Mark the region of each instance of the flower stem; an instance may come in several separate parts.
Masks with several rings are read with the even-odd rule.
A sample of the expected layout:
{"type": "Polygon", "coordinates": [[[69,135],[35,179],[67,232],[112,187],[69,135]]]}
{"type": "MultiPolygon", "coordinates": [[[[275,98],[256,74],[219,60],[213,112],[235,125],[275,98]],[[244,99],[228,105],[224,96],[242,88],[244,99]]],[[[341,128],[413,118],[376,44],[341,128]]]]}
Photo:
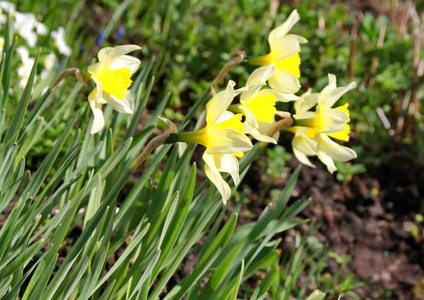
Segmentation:
{"type": "Polygon", "coordinates": [[[144,148],[143,150],[132,163],[130,167],[133,170],[137,169],[147,158],[156,148],[166,143],[169,137],[172,135],[174,136],[177,132],[177,129],[174,123],[167,119],[162,117],[158,117],[166,123],[169,127],[165,132],[155,137],[151,140],[149,142],[144,148]]]}

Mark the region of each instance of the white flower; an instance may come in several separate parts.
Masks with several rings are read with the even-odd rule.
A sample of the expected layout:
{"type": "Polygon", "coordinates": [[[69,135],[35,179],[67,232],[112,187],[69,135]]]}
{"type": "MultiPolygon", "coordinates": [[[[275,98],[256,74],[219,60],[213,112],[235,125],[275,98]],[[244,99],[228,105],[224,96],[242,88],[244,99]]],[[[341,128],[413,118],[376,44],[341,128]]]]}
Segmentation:
{"type": "Polygon", "coordinates": [[[104,126],[104,119],[102,109],[102,105],[106,103],[110,105],[116,110],[123,113],[133,113],[134,107],[134,101],[133,96],[129,89],[132,82],[131,77],[138,69],[141,62],[139,59],[126,55],[128,53],[142,48],[135,45],[121,45],[113,48],[109,47],[101,49],[98,54],[99,62],[93,65],[89,66],[88,71],[96,85],[95,89],[90,93],[88,99],[94,115],[94,121],[91,130],[92,134],[99,132],[104,126]]]}
{"type": "Polygon", "coordinates": [[[16,50],[21,57],[22,63],[18,68],[17,72],[20,79],[19,86],[24,89],[28,81],[35,59],[30,57],[29,56],[29,52],[27,48],[23,46],[19,46],[16,50]]]}
{"type": "Polygon", "coordinates": [[[44,35],[48,32],[47,27],[43,24],[37,21],[35,15],[31,13],[25,13],[15,12],[15,22],[14,24],[15,30],[27,43],[31,48],[35,46],[38,38],[37,34],[44,35]]]}
{"type": "Polygon", "coordinates": [[[55,45],[58,49],[59,53],[60,53],[66,56],[70,56],[71,54],[71,48],[66,44],[65,37],[65,32],[63,27],[59,27],[56,31],[52,31],[51,33],[51,37],[55,40],[55,45]]]}

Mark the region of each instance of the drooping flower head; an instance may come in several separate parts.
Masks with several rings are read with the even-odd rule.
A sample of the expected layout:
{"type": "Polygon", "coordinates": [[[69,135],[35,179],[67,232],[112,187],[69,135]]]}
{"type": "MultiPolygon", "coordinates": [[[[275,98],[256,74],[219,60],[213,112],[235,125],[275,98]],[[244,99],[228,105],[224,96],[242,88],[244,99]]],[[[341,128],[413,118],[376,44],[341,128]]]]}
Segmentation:
{"type": "Polygon", "coordinates": [[[298,53],[300,52],[300,43],[307,43],[306,39],[298,35],[288,34],[292,27],[299,21],[300,17],[296,9],[294,10],[285,22],[270,32],[268,39],[270,47],[270,53],[266,54],[266,55],[254,58],[248,60],[250,64],[265,66],[274,64],[276,68],[275,72],[268,82],[270,87],[281,92],[281,93],[288,94],[296,93],[300,89],[300,84],[298,78],[300,78],[300,57],[298,53]]]}
{"type": "Polygon", "coordinates": [[[96,85],[95,89],[90,93],[88,98],[92,110],[94,114],[94,121],[91,130],[92,134],[99,132],[104,126],[104,119],[102,109],[102,105],[106,103],[110,105],[116,110],[123,113],[133,113],[134,107],[134,101],[132,93],[129,89],[132,83],[131,77],[138,69],[140,64],[140,60],[134,57],[125,54],[142,48],[135,45],[121,45],[113,48],[109,47],[101,49],[98,54],[99,62],[88,67],[88,72],[96,85]]]}
{"type": "Polygon", "coordinates": [[[234,114],[226,110],[233,100],[235,94],[234,87],[235,83],[231,80],[227,86],[226,90],[217,94],[210,100],[206,106],[206,126],[198,131],[179,133],[176,139],[181,142],[188,142],[201,144],[207,148],[202,157],[205,162],[205,172],[207,176],[215,185],[221,194],[224,203],[228,200],[231,194],[231,189],[227,182],[222,178],[220,172],[229,173],[237,185],[239,181],[239,176],[238,172],[239,168],[237,157],[241,157],[243,153],[251,149],[252,145],[251,141],[244,133],[241,114],[234,114]]]}
{"type": "Polygon", "coordinates": [[[310,161],[307,156],[312,156],[317,155],[320,160],[326,165],[331,174],[337,169],[334,164],[333,160],[340,161],[347,161],[356,158],[356,154],[352,149],[340,145],[329,138],[329,137],[343,141],[349,141],[350,126],[348,124],[350,118],[347,104],[332,109],[332,107],[342,95],[356,86],[354,82],[345,87],[336,87],[336,78],[333,74],[328,74],[329,84],[319,94],[308,92],[300,96],[299,100],[295,102],[295,109],[296,113],[294,116],[296,126],[288,129],[295,133],[292,143],[295,156],[304,164],[312,167],[316,167],[310,161]],[[312,107],[316,107],[315,112],[309,111],[312,107]]]}

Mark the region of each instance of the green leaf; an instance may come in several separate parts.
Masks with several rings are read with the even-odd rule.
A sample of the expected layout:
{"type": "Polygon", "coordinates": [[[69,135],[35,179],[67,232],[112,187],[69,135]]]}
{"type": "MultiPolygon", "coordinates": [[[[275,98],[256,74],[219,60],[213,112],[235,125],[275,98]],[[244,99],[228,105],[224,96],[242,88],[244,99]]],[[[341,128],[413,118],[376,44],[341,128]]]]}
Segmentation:
{"type": "MultiPolygon", "coordinates": [[[[36,75],[38,61],[40,53],[40,48],[35,58],[34,63],[25,88],[22,96],[17,108],[16,109],[6,134],[5,138],[3,142],[5,146],[12,144],[16,142],[22,125],[25,113],[27,110],[31,95],[31,92],[35,78],[35,73],[36,75]]],[[[8,77],[9,72],[5,77],[8,77]]]]}

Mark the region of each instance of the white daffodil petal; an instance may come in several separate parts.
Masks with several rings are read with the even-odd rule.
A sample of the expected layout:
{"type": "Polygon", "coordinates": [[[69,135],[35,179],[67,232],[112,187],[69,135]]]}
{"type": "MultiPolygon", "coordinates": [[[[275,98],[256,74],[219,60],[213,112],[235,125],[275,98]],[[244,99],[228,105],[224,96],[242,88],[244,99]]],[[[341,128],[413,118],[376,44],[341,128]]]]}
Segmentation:
{"type": "Polygon", "coordinates": [[[322,128],[320,128],[320,132],[325,133],[329,133],[338,132],[344,129],[345,128],[345,124],[349,121],[349,116],[343,111],[335,109],[327,109],[321,113],[321,117],[322,121],[321,120],[322,128]]]}
{"type": "Polygon", "coordinates": [[[114,109],[119,112],[131,114],[134,112],[134,101],[132,93],[128,90],[125,94],[126,98],[122,99],[118,99],[112,95],[104,92],[103,95],[104,98],[110,106],[114,109]]]}
{"type": "Polygon", "coordinates": [[[301,86],[298,79],[290,72],[283,70],[277,70],[272,77],[271,77],[268,82],[271,88],[283,93],[290,94],[295,93],[299,90],[301,86]]]}
{"type": "Polygon", "coordinates": [[[314,139],[308,137],[304,134],[300,135],[293,138],[292,143],[292,147],[297,150],[309,156],[312,156],[317,154],[317,141],[314,139]]]}
{"type": "Polygon", "coordinates": [[[249,102],[249,100],[254,98],[258,95],[257,94],[263,85],[264,84],[258,84],[250,86],[249,85],[249,89],[241,94],[240,97],[240,102],[245,105],[249,102]]]}
{"type": "Polygon", "coordinates": [[[91,134],[94,134],[98,132],[103,128],[105,123],[102,109],[102,105],[95,101],[89,101],[94,117],[93,123],[91,129],[91,134]]]}
{"type": "Polygon", "coordinates": [[[357,83],[353,82],[348,85],[349,86],[344,87],[336,88],[328,92],[325,99],[320,100],[324,102],[322,105],[326,108],[329,108],[333,106],[345,93],[355,88],[357,83]]]}
{"type": "Polygon", "coordinates": [[[300,41],[303,41],[301,37],[297,35],[286,35],[275,40],[273,44],[271,46],[271,52],[273,55],[273,59],[274,61],[278,61],[283,59],[288,58],[300,52],[301,50],[300,45],[300,41]]]}
{"type": "Polygon", "coordinates": [[[300,114],[306,112],[310,109],[317,104],[318,98],[319,93],[311,93],[311,89],[308,90],[308,91],[300,96],[299,100],[294,103],[295,110],[297,114],[300,114]]]}
{"type": "Polygon", "coordinates": [[[276,69],[275,64],[271,64],[266,66],[260,67],[253,71],[251,75],[249,77],[246,83],[246,86],[263,85],[265,85],[269,78],[275,73],[276,69]]]}
{"type": "Polygon", "coordinates": [[[292,93],[283,93],[276,90],[270,89],[263,89],[258,93],[258,97],[262,95],[262,91],[265,91],[272,94],[276,97],[276,102],[284,102],[286,103],[292,101],[296,101],[300,98],[292,93]]]}
{"type": "Polygon", "coordinates": [[[216,187],[220,193],[221,194],[223,203],[225,204],[228,199],[230,198],[231,194],[231,189],[227,182],[223,179],[221,175],[217,169],[215,165],[213,156],[206,153],[203,154],[203,159],[205,162],[205,173],[206,175],[209,179],[216,187]]]}
{"type": "Polygon", "coordinates": [[[324,152],[322,151],[318,151],[318,158],[326,165],[328,170],[331,174],[335,171],[337,170],[337,169],[332,158],[324,152]]]}
{"type": "Polygon", "coordinates": [[[114,61],[110,66],[110,70],[118,69],[122,68],[126,68],[130,69],[132,75],[133,74],[138,70],[138,69],[141,63],[142,62],[138,59],[134,57],[126,55],[123,55],[114,61]]]}
{"type": "Polygon", "coordinates": [[[212,155],[206,154],[205,158],[209,161],[207,162],[209,166],[214,166],[218,172],[224,172],[230,174],[233,179],[234,183],[237,185],[239,182],[239,166],[238,161],[236,157],[230,154],[218,154],[212,155]],[[212,161],[213,158],[213,163],[212,161]]]}
{"type": "Polygon", "coordinates": [[[333,159],[337,161],[348,161],[357,157],[356,152],[351,149],[347,147],[343,146],[340,145],[330,139],[327,135],[323,134],[321,134],[320,139],[317,146],[318,151],[324,152],[325,153],[333,159]]]}
{"type": "Polygon", "coordinates": [[[256,129],[253,129],[249,134],[255,139],[262,142],[274,144],[277,144],[277,141],[273,138],[266,135],[262,134],[256,129]]]}
{"type": "Polygon", "coordinates": [[[228,83],[226,90],[221,92],[217,94],[207,103],[206,108],[207,113],[206,120],[208,125],[214,124],[218,119],[226,110],[233,100],[234,96],[234,90],[235,82],[231,80],[228,83]]]}
{"type": "Polygon", "coordinates": [[[268,40],[271,46],[272,44],[276,38],[286,35],[297,22],[299,21],[300,17],[300,16],[295,8],[284,23],[274,29],[270,32],[268,40]]]}
{"type": "Polygon", "coordinates": [[[141,49],[141,47],[136,45],[120,45],[122,46],[108,47],[104,48],[99,51],[98,55],[99,61],[102,61],[104,65],[108,66],[112,65],[115,60],[122,56],[134,51],[141,49]]]}
{"type": "Polygon", "coordinates": [[[253,146],[250,140],[246,135],[235,129],[231,128],[219,130],[209,132],[209,141],[210,145],[207,147],[206,152],[210,154],[229,154],[249,151],[253,146]]]}
{"type": "Polygon", "coordinates": [[[297,150],[298,149],[293,148],[293,152],[298,160],[299,160],[299,162],[312,168],[316,168],[316,166],[310,162],[309,158],[302,152],[297,150]]]}

